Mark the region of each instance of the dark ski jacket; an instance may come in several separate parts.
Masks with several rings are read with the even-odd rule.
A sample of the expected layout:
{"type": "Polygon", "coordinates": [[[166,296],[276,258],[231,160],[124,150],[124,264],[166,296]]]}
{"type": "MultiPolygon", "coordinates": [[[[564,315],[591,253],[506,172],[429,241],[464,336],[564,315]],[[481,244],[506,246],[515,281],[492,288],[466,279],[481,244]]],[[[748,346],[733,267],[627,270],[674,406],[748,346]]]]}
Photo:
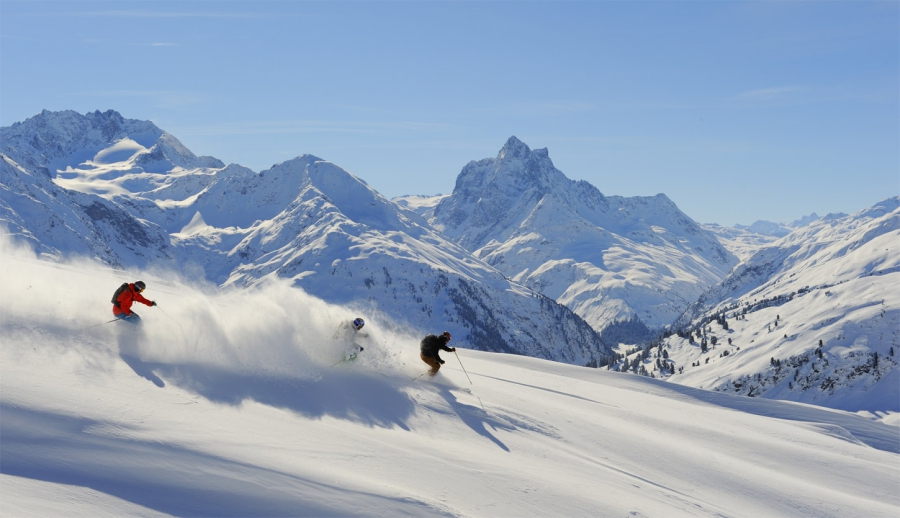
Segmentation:
{"type": "Polygon", "coordinates": [[[451,353],[451,349],[446,345],[447,341],[443,338],[432,334],[427,336],[421,341],[420,350],[422,355],[433,358],[441,362],[439,354],[440,349],[451,353]]]}
{"type": "Polygon", "coordinates": [[[124,314],[130,317],[131,313],[131,307],[135,301],[140,302],[148,306],[152,306],[152,302],[145,298],[138,292],[133,283],[130,283],[126,288],[121,290],[121,292],[116,298],[113,308],[112,308],[114,315],[124,314]]]}

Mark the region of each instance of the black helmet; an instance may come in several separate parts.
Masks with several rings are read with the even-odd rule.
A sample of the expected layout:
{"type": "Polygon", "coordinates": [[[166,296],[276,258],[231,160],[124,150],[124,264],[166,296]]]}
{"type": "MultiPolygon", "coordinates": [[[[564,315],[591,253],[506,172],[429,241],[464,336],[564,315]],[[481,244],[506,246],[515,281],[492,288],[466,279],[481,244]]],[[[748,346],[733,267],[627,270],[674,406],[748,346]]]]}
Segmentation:
{"type": "Polygon", "coordinates": [[[134,284],[135,288],[139,289],[137,290],[140,291],[144,291],[146,287],[146,284],[142,281],[136,281],[134,284]]]}
{"type": "Polygon", "coordinates": [[[355,318],[352,323],[354,327],[357,331],[361,329],[365,324],[364,320],[361,318],[355,318]]]}
{"type": "Polygon", "coordinates": [[[445,342],[449,342],[451,339],[451,335],[449,332],[445,331],[439,336],[445,340],[445,342]]]}

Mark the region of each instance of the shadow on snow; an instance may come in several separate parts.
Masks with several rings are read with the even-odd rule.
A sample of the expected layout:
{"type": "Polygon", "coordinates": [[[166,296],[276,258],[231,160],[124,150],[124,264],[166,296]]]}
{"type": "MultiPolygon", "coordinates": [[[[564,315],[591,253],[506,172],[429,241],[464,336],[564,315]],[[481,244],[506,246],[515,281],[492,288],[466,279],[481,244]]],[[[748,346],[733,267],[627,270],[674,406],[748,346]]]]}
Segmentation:
{"type": "Polygon", "coordinates": [[[325,484],[289,473],[224,458],[170,444],[101,435],[95,431],[103,422],[0,404],[3,419],[0,423],[0,454],[3,460],[0,470],[3,474],[90,488],[151,509],[177,516],[309,516],[392,515],[439,515],[443,513],[422,502],[407,498],[391,498],[325,484]]]}

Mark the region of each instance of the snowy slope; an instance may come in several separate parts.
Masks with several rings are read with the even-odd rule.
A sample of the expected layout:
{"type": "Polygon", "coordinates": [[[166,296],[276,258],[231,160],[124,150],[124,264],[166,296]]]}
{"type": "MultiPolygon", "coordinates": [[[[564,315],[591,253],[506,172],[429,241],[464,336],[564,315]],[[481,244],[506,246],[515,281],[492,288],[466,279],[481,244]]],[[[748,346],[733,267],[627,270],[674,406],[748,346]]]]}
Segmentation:
{"type": "Polygon", "coordinates": [[[100,197],[62,189],[43,173],[27,170],[8,156],[0,154],[0,222],[10,234],[29,242],[34,249],[57,257],[73,254],[99,258],[111,265],[121,266],[126,264],[144,266],[152,262],[170,262],[173,253],[164,232],[157,225],[135,217],[117,204],[100,197]]]}
{"type": "MultiPolygon", "coordinates": [[[[707,292],[680,321],[679,328],[692,331],[693,337],[672,335],[664,341],[668,361],[683,369],[668,379],[687,385],[748,395],[805,402],[849,410],[900,411],[900,254],[896,253],[900,230],[900,198],[893,197],[851,216],[830,215],[795,231],[746,259],[719,285],[707,292]],[[701,351],[705,340],[710,350],[701,351]]],[[[655,367],[656,353],[647,361],[655,367]]]]}
{"type": "Polygon", "coordinates": [[[738,260],[711,235],[685,215],[665,196],[627,198],[604,195],[588,182],[570,180],[553,166],[546,149],[533,150],[512,136],[496,157],[470,163],[460,172],[452,195],[439,201],[431,221],[437,229],[510,277],[571,308],[599,331],[616,321],[636,318],[655,330],[671,323],[708,287],[720,281],[738,260]]]}
{"type": "Polygon", "coordinates": [[[450,195],[438,194],[433,196],[427,195],[409,195],[396,197],[391,200],[402,207],[415,212],[427,220],[431,219],[437,204],[450,195]]]}
{"type": "Polygon", "coordinates": [[[258,173],[234,164],[227,166],[212,158],[195,156],[172,136],[147,122],[129,120],[112,111],[81,116],[74,112],[47,112],[2,130],[3,150],[0,180],[3,190],[0,219],[14,235],[27,239],[35,249],[58,256],[77,254],[100,259],[110,265],[172,268],[219,285],[248,287],[273,276],[292,280],[293,285],[331,302],[354,305],[362,314],[387,313],[392,321],[423,334],[448,330],[477,349],[515,353],[584,365],[609,355],[597,332],[569,309],[512,281],[436,231],[419,215],[387,200],[360,179],[337,166],[312,155],[303,155],[258,173]]]}
{"type": "Polygon", "coordinates": [[[388,320],[371,320],[366,351],[354,364],[329,367],[339,345],[328,340],[336,324],[353,313],[348,308],[328,304],[276,282],[246,290],[220,291],[185,282],[164,272],[113,271],[90,263],[50,263],[4,247],[0,275],[0,412],[0,515],[21,517],[72,514],[96,516],[749,516],[893,517],[900,513],[900,426],[847,413],[791,403],[731,396],[640,377],[522,357],[459,349],[459,361],[451,355],[437,378],[409,381],[425,369],[417,354],[417,337],[394,332],[388,320]],[[157,308],[143,308],[144,329],[137,333],[120,323],[103,324],[109,288],[138,276],[148,282],[147,296],[159,302],[157,308]]]}

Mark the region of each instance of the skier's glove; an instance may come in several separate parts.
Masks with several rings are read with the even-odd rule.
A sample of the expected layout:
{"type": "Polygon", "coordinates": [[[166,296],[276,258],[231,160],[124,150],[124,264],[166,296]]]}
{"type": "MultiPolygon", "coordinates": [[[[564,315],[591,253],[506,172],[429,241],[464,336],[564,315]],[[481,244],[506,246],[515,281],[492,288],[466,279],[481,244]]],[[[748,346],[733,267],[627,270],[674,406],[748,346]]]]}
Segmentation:
{"type": "Polygon", "coordinates": [[[151,306],[157,306],[157,303],[155,301],[151,301],[151,306]]]}
{"type": "Polygon", "coordinates": [[[452,349],[451,347],[451,352],[455,352],[456,350],[456,349],[454,346],[452,349]]]}

